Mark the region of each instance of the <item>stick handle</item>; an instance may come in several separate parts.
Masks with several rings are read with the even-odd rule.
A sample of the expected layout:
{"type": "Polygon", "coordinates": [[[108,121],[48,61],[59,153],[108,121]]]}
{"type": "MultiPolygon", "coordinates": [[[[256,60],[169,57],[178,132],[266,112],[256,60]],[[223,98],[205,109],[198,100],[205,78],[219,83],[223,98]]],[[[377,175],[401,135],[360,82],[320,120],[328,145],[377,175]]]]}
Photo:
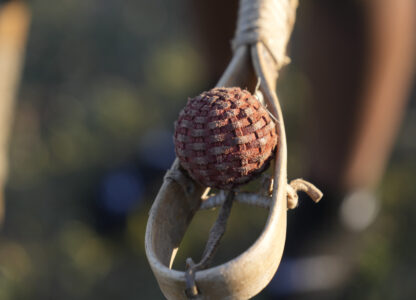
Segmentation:
{"type": "Polygon", "coordinates": [[[273,58],[277,70],[289,62],[286,53],[287,44],[291,34],[295,20],[296,9],[298,5],[298,0],[240,0],[236,32],[235,37],[232,43],[234,51],[241,46],[256,44],[260,42],[267,48],[273,58]]]}
{"type": "Polygon", "coordinates": [[[7,178],[7,152],[10,129],[14,108],[14,101],[16,94],[21,71],[23,58],[29,25],[30,15],[29,11],[26,5],[19,1],[11,1],[0,5],[0,225],[4,217],[4,210],[3,189],[5,181],[7,178]]]}

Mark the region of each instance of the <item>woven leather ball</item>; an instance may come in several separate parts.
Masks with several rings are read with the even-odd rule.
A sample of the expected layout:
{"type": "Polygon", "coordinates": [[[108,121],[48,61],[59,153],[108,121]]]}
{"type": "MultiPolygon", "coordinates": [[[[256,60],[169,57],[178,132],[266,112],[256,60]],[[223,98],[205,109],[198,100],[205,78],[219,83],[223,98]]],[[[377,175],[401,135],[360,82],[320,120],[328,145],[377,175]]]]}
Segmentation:
{"type": "Polygon", "coordinates": [[[181,112],[175,126],[174,141],[176,154],[183,168],[187,170],[190,176],[195,180],[206,186],[229,190],[247,182],[267,168],[277,143],[277,137],[275,124],[264,107],[260,103],[249,91],[236,87],[232,88],[215,88],[205,92],[194,98],[190,98],[185,107],[181,112]]]}

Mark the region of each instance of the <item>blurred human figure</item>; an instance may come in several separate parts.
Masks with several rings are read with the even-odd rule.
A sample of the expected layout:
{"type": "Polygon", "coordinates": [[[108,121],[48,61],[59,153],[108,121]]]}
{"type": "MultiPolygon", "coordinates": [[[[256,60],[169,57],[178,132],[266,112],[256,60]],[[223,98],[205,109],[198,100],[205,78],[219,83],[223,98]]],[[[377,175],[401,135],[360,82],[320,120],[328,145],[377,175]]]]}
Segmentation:
{"type": "MultiPolygon", "coordinates": [[[[347,232],[364,230],[374,219],[378,210],[378,203],[374,193],[385,169],[408,99],[414,71],[415,53],[416,2],[412,0],[394,0],[344,1],[319,0],[315,1],[300,1],[290,54],[292,61],[302,69],[311,85],[311,101],[307,103],[309,115],[305,117],[304,135],[306,148],[304,152],[307,156],[304,160],[309,170],[305,177],[323,190],[325,196],[318,206],[304,200],[289,219],[285,257],[302,257],[313,253],[320,254],[320,262],[334,262],[335,269],[339,267],[331,257],[323,257],[325,249],[318,250],[316,244],[331,244],[326,239],[348,252],[355,245],[347,232]],[[341,241],[346,236],[350,247],[341,241]]],[[[239,1],[214,1],[192,1],[202,51],[205,55],[213,85],[220,76],[231,57],[230,42],[234,32],[239,1]]],[[[301,258],[285,265],[312,267],[316,261],[301,258]]],[[[305,290],[314,288],[311,284],[305,290]]]]}

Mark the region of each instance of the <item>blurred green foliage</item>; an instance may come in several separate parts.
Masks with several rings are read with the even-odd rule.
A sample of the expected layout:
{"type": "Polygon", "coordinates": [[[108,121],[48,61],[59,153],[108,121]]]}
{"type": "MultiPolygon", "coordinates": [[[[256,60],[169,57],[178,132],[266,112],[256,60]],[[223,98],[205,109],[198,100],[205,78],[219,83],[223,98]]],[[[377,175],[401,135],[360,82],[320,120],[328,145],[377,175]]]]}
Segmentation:
{"type": "Polygon", "coordinates": [[[17,104],[10,148],[10,172],[7,190],[7,217],[0,245],[0,299],[154,299],[162,297],[145,259],[143,241],[148,209],[161,181],[163,171],[149,182],[143,199],[129,215],[122,229],[102,233],[97,225],[103,217],[94,213],[99,183],[104,173],[125,165],[134,165],[138,158],[141,137],[152,128],[172,131],[174,121],[189,93],[197,93],[204,85],[204,68],[203,61],[193,47],[179,16],[183,14],[182,7],[168,1],[69,1],[57,3],[43,0],[30,3],[32,21],[22,81],[17,104]]]}

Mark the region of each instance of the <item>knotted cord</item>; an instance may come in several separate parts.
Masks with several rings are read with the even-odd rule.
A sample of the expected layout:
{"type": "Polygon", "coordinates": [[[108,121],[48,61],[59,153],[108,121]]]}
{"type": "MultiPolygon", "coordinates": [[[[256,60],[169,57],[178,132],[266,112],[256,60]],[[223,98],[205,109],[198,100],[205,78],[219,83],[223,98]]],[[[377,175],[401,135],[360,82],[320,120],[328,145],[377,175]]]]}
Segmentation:
{"type": "Polygon", "coordinates": [[[234,51],[241,46],[252,45],[260,42],[264,44],[274,59],[276,70],[279,69],[290,61],[286,54],[286,48],[295,20],[295,14],[298,0],[240,0],[236,33],[232,42],[232,46],[234,51]]]}

